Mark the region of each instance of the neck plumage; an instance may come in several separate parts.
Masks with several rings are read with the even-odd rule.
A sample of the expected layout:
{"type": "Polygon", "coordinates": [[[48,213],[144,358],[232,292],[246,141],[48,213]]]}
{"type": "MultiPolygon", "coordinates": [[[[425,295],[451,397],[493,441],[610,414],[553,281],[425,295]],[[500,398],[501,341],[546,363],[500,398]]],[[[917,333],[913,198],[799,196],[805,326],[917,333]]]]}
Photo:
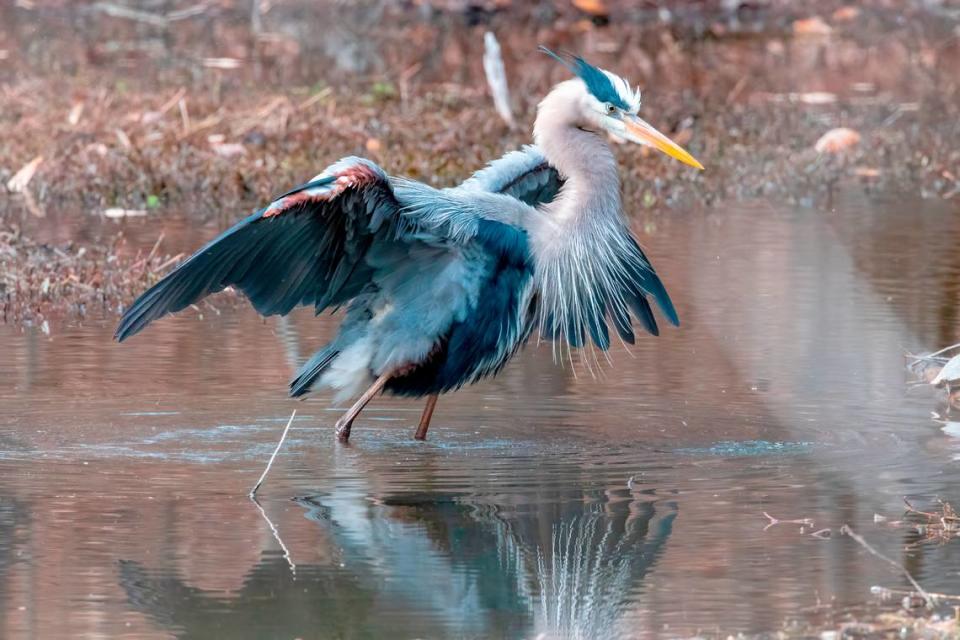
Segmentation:
{"type": "Polygon", "coordinates": [[[618,170],[612,151],[600,135],[580,128],[574,84],[560,84],[541,104],[534,129],[535,142],[549,163],[558,170],[565,183],[554,201],[540,207],[528,227],[540,299],[540,332],[546,337],[560,338],[554,345],[566,343],[573,347],[583,347],[588,339],[604,350],[610,345],[606,316],[610,313],[622,335],[628,335],[627,308],[635,294],[635,282],[639,273],[649,268],[631,235],[622,213],[618,170]]]}
{"type": "Polygon", "coordinates": [[[535,141],[549,163],[557,169],[565,182],[556,199],[544,208],[544,212],[561,232],[586,224],[621,221],[620,183],[616,161],[608,144],[596,133],[581,129],[572,124],[549,117],[552,112],[542,109],[534,128],[535,141]]]}

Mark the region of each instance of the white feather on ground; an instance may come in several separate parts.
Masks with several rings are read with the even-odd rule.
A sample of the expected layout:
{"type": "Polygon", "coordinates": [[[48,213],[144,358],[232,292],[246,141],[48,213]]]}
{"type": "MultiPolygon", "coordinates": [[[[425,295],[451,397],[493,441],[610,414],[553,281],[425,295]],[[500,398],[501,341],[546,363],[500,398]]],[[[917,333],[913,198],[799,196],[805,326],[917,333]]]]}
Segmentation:
{"type": "Polygon", "coordinates": [[[514,128],[515,122],[510,104],[509,92],[505,69],[502,58],[500,46],[494,34],[488,31],[484,36],[485,50],[483,60],[483,66],[496,110],[509,127],[514,128]]]}

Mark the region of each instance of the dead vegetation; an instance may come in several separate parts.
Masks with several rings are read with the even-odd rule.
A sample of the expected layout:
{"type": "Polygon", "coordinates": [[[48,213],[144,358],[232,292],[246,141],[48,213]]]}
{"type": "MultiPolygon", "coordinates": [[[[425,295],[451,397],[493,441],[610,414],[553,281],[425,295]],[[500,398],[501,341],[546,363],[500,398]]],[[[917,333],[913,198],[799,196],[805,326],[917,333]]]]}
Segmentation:
{"type": "MultiPolygon", "coordinates": [[[[647,223],[670,210],[709,206],[727,199],[766,198],[803,206],[828,205],[833,186],[840,180],[857,180],[868,190],[902,191],[950,200],[960,193],[960,82],[952,71],[960,60],[956,32],[960,19],[946,7],[890,7],[877,2],[843,12],[832,4],[768,2],[730,10],[727,3],[672,3],[670,8],[615,2],[575,4],[559,2],[537,12],[520,3],[481,3],[465,13],[460,3],[421,3],[420,11],[409,11],[399,2],[367,2],[352,6],[284,0],[253,16],[247,4],[222,1],[201,3],[16,3],[0,9],[0,183],[4,317],[9,322],[42,322],[49,314],[112,310],[156,278],[155,269],[168,260],[161,247],[143,268],[150,245],[124,245],[128,225],[152,225],[157,237],[173,214],[212,224],[202,239],[345,155],[366,155],[392,172],[447,186],[505,151],[527,142],[537,100],[564,72],[535,49],[537,44],[576,50],[631,77],[644,88],[644,109],[653,123],[707,162],[707,172],[692,172],[637,149],[623,149],[624,191],[631,214],[647,223]],[[500,110],[516,120],[516,129],[499,119],[483,72],[484,33],[495,33],[511,93],[497,90],[500,110]],[[57,243],[37,240],[56,227],[57,243]]],[[[201,238],[175,250],[196,248],[201,238]]]]}
{"type": "MultiPolygon", "coordinates": [[[[931,592],[924,589],[902,563],[884,554],[845,523],[838,530],[840,537],[850,539],[880,562],[899,574],[913,588],[905,589],[874,585],[870,591],[876,598],[879,609],[860,613],[837,611],[829,604],[818,603],[817,610],[823,617],[817,627],[798,623],[785,625],[779,636],[786,638],[816,636],[823,639],[860,638],[960,638],[960,625],[957,614],[960,609],[960,594],[931,592]],[[889,604],[896,604],[896,610],[889,610],[889,604]],[[953,615],[946,613],[952,609],[953,615]]],[[[960,536],[960,516],[947,501],[937,500],[934,506],[924,509],[919,508],[904,497],[905,512],[898,520],[876,514],[873,522],[887,530],[909,531],[918,539],[903,546],[904,553],[910,553],[925,544],[946,544],[960,536]]],[[[813,531],[816,527],[814,519],[808,517],[787,519],[781,519],[762,512],[768,522],[763,531],[782,524],[799,525],[799,533],[825,540],[831,537],[832,528],[823,528],[813,531]]]]}
{"type": "Polygon", "coordinates": [[[956,616],[940,615],[918,616],[903,610],[857,615],[847,615],[841,616],[830,624],[815,627],[807,625],[788,624],[775,636],[781,638],[817,638],[821,640],[872,639],[908,640],[913,638],[929,640],[945,640],[957,638],[960,631],[956,616]]]}
{"type": "Polygon", "coordinates": [[[907,362],[907,369],[913,379],[910,386],[929,385],[945,391],[945,414],[949,415],[952,411],[960,406],[960,354],[950,356],[960,348],[960,344],[955,344],[931,353],[915,354],[906,354],[907,362]]]}
{"type": "MultiPolygon", "coordinates": [[[[90,315],[100,316],[118,313],[126,303],[156,281],[173,265],[183,258],[184,254],[168,255],[158,251],[163,239],[162,235],[149,251],[138,251],[128,256],[117,248],[125,244],[123,233],[117,235],[109,246],[82,246],[77,243],[54,244],[37,242],[26,236],[17,228],[0,230],[0,320],[38,327],[45,333],[50,333],[49,318],[65,314],[81,319],[90,315]]],[[[217,313],[218,309],[204,302],[210,312],[217,313]]]]}
{"type": "MultiPolygon", "coordinates": [[[[881,516],[876,516],[875,520],[883,523],[890,527],[913,530],[919,536],[916,541],[907,546],[907,549],[932,543],[939,544],[944,544],[960,536],[960,517],[949,502],[938,499],[933,507],[928,510],[922,510],[915,507],[906,497],[904,501],[907,510],[905,516],[899,520],[889,520],[881,516]]],[[[960,596],[953,596],[959,600],[960,596]]]]}

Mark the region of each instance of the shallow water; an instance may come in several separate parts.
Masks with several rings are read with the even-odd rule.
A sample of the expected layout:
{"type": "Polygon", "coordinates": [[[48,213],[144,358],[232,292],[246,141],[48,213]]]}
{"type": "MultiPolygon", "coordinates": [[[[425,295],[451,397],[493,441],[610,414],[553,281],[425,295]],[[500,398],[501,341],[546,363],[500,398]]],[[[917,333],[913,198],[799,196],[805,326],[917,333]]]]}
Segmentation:
{"type": "MultiPolygon", "coordinates": [[[[951,544],[904,549],[911,536],[873,521],[875,513],[899,517],[904,495],[924,505],[937,497],[960,502],[960,440],[930,418],[938,399],[926,390],[906,392],[903,352],[955,343],[960,294],[959,219],[950,207],[907,200],[866,200],[860,192],[840,192],[834,211],[787,211],[756,203],[660,218],[642,237],[679,308],[683,325],[626,349],[617,345],[595,378],[582,366],[556,366],[548,346],[530,347],[497,378],[441,399],[427,443],[411,440],[419,403],[381,398],[362,415],[349,446],[335,444],[331,427],[338,414],[322,396],[300,404],[284,398],[285,384],[297,362],[331,335],[333,320],[303,313],[262,322],[248,309],[220,312],[209,305],[163,321],[123,346],[111,342],[112,320],[54,327],[52,335],[0,326],[0,621],[1,637],[377,637],[644,638],[773,631],[794,620],[819,622],[874,605],[870,586],[905,587],[905,580],[838,532],[846,522],[883,552],[904,563],[927,590],[960,592],[960,561],[951,544]],[[246,498],[294,407],[299,415],[255,505],[246,498]],[[814,525],[769,524],[763,511],[781,519],[813,519],[814,525]]],[[[129,231],[148,240],[156,230],[144,224],[129,231]]]]}

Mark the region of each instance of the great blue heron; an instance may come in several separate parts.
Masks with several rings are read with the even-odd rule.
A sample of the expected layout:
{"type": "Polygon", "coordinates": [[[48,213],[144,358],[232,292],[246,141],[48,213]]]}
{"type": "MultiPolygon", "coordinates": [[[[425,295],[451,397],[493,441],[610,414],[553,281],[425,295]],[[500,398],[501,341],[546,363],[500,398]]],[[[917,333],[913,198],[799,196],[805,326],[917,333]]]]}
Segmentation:
{"type": "Polygon", "coordinates": [[[382,392],[428,398],[415,438],[424,439],[438,395],[497,373],[537,328],[543,336],[574,348],[584,347],[586,333],[601,351],[609,348],[608,319],[624,342],[634,343],[631,314],[651,335],[659,332],[647,297],[653,297],[666,319],[677,326],[678,317],[665,288],[628,228],[622,210],[617,165],[604,135],[653,147],[693,167],[704,168],[688,153],[639,117],[640,95],[624,79],[567,53],[563,57],[543,48],[576,76],[555,86],[539,105],[534,127],[535,145],[505,154],[455,188],[439,189],[408,179],[392,177],[368,159],[349,157],[338,161],[310,181],[286,193],[213,240],[137,299],[124,314],[114,336],[122,342],[154,320],[231,285],[242,290],[261,315],[286,314],[299,305],[313,305],[316,311],[347,305],[337,336],[303,365],[289,386],[294,398],[321,387],[334,390],[338,399],[360,397],[336,423],[337,438],[346,441],[356,416],[374,396],[382,392]]]}

